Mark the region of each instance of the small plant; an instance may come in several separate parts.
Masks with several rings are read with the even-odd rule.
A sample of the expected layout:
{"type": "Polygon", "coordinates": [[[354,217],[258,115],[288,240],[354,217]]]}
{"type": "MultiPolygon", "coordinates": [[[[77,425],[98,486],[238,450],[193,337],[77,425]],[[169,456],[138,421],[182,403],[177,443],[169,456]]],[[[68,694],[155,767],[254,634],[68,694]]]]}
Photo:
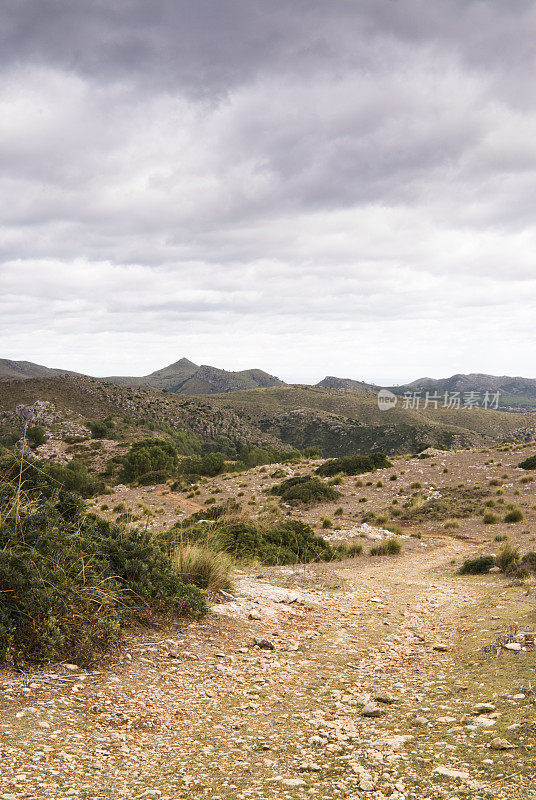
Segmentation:
{"type": "Polygon", "coordinates": [[[395,473],[393,473],[389,478],[390,481],[394,481],[398,480],[398,475],[395,473]]]}
{"type": "Polygon", "coordinates": [[[444,525],[445,530],[446,529],[457,529],[461,526],[459,526],[459,522],[457,520],[451,519],[452,520],[447,520],[444,525]]]}
{"type": "Polygon", "coordinates": [[[344,512],[344,510],[342,507],[338,507],[334,512],[334,515],[337,516],[342,516],[344,512]]]}
{"type": "Polygon", "coordinates": [[[521,509],[517,508],[513,508],[506,513],[503,520],[507,523],[516,523],[522,521],[524,517],[521,509]]]}
{"type": "Polygon", "coordinates": [[[376,484],[377,488],[382,488],[384,484],[383,483],[380,479],[376,484]]]}
{"type": "Polygon", "coordinates": [[[459,571],[459,574],[487,574],[491,568],[495,566],[496,560],[494,556],[488,555],[486,556],[481,556],[474,559],[466,559],[459,571]]]}
{"type": "Polygon", "coordinates": [[[501,486],[501,481],[498,479],[493,479],[489,481],[489,485],[493,487],[496,487],[501,486]]]}
{"type": "Polygon", "coordinates": [[[489,524],[494,524],[498,522],[498,518],[496,514],[495,514],[491,511],[486,511],[483,516],[483,520],[484,524],[488,525],[489,524]]]}
{"type": "Polygon", "coordinates": [[[497,558],[497,564],[504,573],[517,562],[519,553],[518,554],[518,549],[508,543],[507,542],[497,558]]]}
{"type": "Polygon", "coordinates": [[[410,484],[410,489],[413,490],[417,490],[422,488],[422,484],[419,482],[417,481],[410,484]]]}
{"type": "Polygon", "coordinates": [[[494,541],[499,542],[508,540],[506,534],[497,534],[494,539],[494,541]]]}
{"type": "Polygon", "coordinates": [[[380,544],[371,548],[370,553],[371,556],[396,555],[401,552],[402,546],[399,540],[395,537],[391,537],[380,544]]]}
{"type": "Polygon", "coordinates": [[[325,529],[329,529],[333,527],[333,523],[332,522],[329,518],[325,517],[323,518],[322,519],[322,528],[325,529]]]}
{"type": "Polygon", "coordinates": [[[528,470],[531,470],[536,469],[536,455],[535,455],[526,459],[518,465],[523,469],[528,470]]]}

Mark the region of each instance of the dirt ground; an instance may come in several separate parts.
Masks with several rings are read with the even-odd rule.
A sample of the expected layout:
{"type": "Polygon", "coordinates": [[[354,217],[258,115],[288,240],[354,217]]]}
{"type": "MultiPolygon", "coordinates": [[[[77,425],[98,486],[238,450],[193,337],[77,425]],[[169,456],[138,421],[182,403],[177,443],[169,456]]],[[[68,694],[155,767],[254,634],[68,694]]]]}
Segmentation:
{"type": "MultiPolygon", "coordinates": [[[[295,513],[317,523],[341,504],[345,509],[337,524],[350,535],[362,516],[361,495],[378,515],[395,498],[411,497],[410,483],[420,482],[424,489],[478,484],[506,503],[515,502],[524,512],[523,522],[485,525],[478,514],[459,520],[459,527],[445,529],[445,519],[403,523],[403,554],[391,557],[362,556],[342,562],[238,571],[232,596],[223,596],[204,620],[127,633],[125,649],[90,671],[65,663],[23,673],[0,672],[0,799],[22,798],[134,798],[239,800],[281,798],[365,798],[401,800],[483,798],[529,800],[536,797],[536,650],[532,647],[516,651],[492,647],[506,630],[536,630],[536,586],[532,580],[512,581],[501,575],[459,576],[459,564],[474,553],[497,551],[503,545],[494,539],[505,533],[522,547],[534,549],[534,483],[520,483],[526,474],[515,466],[536,447],[510,451],[442,453],[423,460],[398,460],[394,469],[373,473],[373,485],[355,488],[355,479],[343,479],[344,500],[295,513]]],[[[225,486],[230,496],[246,481],[251,492],[276,481],[258,469],[229,481],[215,479],[189,502],[200,507],[213,488],[225,486]]],[[[155,502],[173,502],[162,486],[147,494],[155,502]]]]}

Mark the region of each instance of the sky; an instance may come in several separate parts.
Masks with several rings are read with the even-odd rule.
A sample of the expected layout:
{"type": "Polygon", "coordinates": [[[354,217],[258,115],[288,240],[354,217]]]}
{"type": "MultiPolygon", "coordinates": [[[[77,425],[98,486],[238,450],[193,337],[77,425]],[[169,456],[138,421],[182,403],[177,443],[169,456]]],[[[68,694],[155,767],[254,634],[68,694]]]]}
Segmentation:
{"type": "Polygon", "coordinates": [[[536,2],[521,0],[109,0],[0,0],[0,356],[99,375],[148,373],[182,357],[227,369],[261,368],[289,382],[316,382],[327,374],[387,384],[470,371],[536,377],[536,2]]]}

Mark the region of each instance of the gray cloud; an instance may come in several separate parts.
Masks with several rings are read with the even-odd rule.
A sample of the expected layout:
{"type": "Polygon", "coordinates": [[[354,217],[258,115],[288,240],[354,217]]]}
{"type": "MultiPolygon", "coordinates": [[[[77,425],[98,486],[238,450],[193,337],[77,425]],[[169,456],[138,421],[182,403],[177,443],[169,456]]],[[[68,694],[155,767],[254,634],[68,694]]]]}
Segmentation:
{"type": "Polygon", "coordinates": [[[82,2],[3,0],[0,39],[0,196],[3,202],[0,265],[2,354],[96,373],[143,372],[185,355],[231,368],[260,365],[289,379],[313,380],[328,372],[385,381],[460,370],[536,373],[530,332],[536,297],[534,197],[536,193],[536,103],[533,92],[536,4],[527,0],[439,0],[436,4],[423,0],[292,0],[234,0],[82,2]]]}

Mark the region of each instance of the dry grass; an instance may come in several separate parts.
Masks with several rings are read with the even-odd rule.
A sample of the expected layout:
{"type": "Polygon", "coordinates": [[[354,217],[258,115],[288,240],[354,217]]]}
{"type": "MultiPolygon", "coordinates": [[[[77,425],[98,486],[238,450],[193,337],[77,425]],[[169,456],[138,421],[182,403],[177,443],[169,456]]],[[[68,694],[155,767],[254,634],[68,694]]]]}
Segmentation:
{"type": "Polygon", "coordinates": [[[192,584],[208,591],[216,592],[222,590],[227,590],[232,587],[230,576],[234,566],[234,560],[228,554],[197,545],[186,544],[177,546],[174,550],[172,556],[172,564],[180,580],[186,584],[192,584]]]}

